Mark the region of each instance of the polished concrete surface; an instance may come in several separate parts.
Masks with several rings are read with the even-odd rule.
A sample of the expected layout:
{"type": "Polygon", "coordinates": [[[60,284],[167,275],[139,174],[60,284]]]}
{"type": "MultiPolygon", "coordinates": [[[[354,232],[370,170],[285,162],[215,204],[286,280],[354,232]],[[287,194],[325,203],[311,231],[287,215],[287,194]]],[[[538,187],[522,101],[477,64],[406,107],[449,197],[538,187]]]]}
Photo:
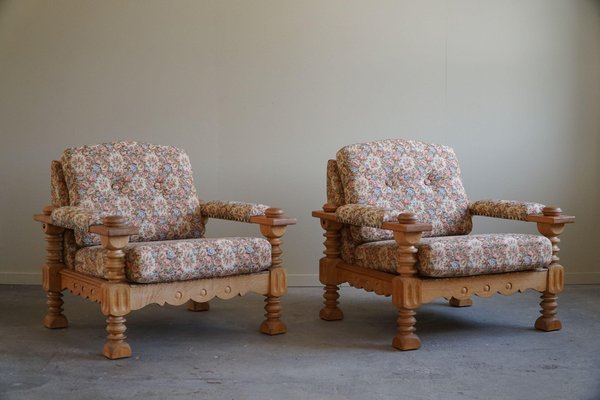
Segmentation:
{"type": "Polygon", "coordinates": [[[417,314],[418,332],[423,342],[419,351],[399,352],[390,347],[395,331],[396,312],[389,299],[348,287],[341,290],[341,307],[345,313],[344,321],[326,322],[317,318],[321,300],[321,288],[291,288],[283,303],[288,334],[271,337],[259,333],[257,329],[262,319],[262,298],[256,294],[227,301],[213,300],[209,312],[192,313],[181,307],[149,306],[128,316],[128,334],[134,357],[110,362],[100,354],[104,339],[104,319],[97,305],[71,295],[65,295],[65,311],[70,323],[69,329],[47,330],[40,324],[45,311],[44,294],[40,287],[2,285],[0,291],[0,399],[399,399],[600,399],[600,285],[569,285],[559,299],[559,315],[563,323],[562,331],[546,333],[531,328],[538,313],[538,294],[534,292],[483,299],[475,298],[473,308],[451,308],[442,300],[422,307],[417,314]]]}

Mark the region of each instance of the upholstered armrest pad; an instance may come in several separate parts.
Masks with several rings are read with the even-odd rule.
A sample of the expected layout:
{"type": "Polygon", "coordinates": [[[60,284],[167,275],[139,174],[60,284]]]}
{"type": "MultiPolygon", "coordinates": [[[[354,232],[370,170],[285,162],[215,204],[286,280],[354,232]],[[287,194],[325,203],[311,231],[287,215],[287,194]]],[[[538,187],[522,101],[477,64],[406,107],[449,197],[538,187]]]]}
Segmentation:
{"type": "Polygon", "coordinates": [[[347,204],[337,208],[335,213],[338,221],[344,223],[353,225],[380,228],[384,222],[396,222],[398,215],[403,211],[377,207],[373,206],[356,204],[347,204]]]}
{"type": "Polygon", "coordinates": [[[529,214],[542,214],[542,210],[545,206],[545,205],[533,202],[529,202],[506,200],[479,200],[469,204],[469,210],[472,215],[476,215],[499,218],[526,221],[529,214]]]}
{"type": "Polygon", "coordinates": [[[260,215],[264,215],[266,210],[270,206],[259,204],[230,201],[210,201],[201,204],[201,215],[210,218],[230,220],[234,221],[249,222],[251,217],[260,215]]]}
{"type": "Polygon", "coordinates": [[[102,219],[103,215],[101,213],[88,208],[75,206],[63,206],[53,210],[51,215],[53,224],[61,227],[77,231],[88,232],[90,226],[102,224],[102,219]]]}
{"type": "Polygon", "coordinates": [[[89,233],[90,226],[102,224],[102,218],[108,215],[89,208],[74,206],[65,206],[56,208],[51,212],[52,224],[68,229],[73,229],[76,241],[78,245],[87,246],[100,244],[100,238],[96,235],[89,233]]]}

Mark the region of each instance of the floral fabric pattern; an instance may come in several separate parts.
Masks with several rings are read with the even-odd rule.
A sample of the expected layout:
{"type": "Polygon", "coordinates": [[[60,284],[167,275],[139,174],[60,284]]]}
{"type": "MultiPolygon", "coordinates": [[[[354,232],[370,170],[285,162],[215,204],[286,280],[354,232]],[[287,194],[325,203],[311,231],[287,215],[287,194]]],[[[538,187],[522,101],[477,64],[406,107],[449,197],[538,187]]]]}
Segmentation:
{"type": "Polygon", "coordinates": [[[340,249],[341,253],[341,257],[343,261],[349,264],[354,264],[356,260],[355,257],[355,253],[357,245],[353,240],[351,234],[350,230],[348,226],[343,226],[340,231],[341,237],[340,242],[341,240],[340,249]]]}
{"type": "Polygon", "coordinates": [[[56,207],[60,207],[69,205],[69,199],[68,190],[65,181],[63,172],[62,165],[59,161],[53,160],[51,163],[51,199],[52,205],[56,207]]]}
{"type": "Polygon", "coordinates": [[[384,222],[396,222],[397,218],[401,211],[388,209],[365,205],[353,204],[347,204],[336,208],[336,216],[338,220],[343,223],[376,228],[380,228],[384,222]]]}
{"type": "Polygon", "coordinates": [[[68,206],[53,209],[51,216],[54,224],[74,231],[74,236],[76,243],[82,246],[88,246],[100,244],[100,237],[89,233],[89,227],[93,225],[101,225],[103,217],[110,214],[100,212],[82,207],[68,206]]]}
{"type": "MultiPolygon", "coordinates": [[[[204,233],[204,226],[201,215],[197,211],[199,203],[193,182],[191,165],[185,152],[174,147],[132,142],[116,142],[66,149],[62,156],[61,161],[71,206],[92,210],[99,215],[120,215],[125,217],[135,226],[139,227],[139,234],[130,240],[139,241],[196,238],[202,237],[204,233]]],[[[83,246],[98,243],[98,239],[91,234],[79,230],[76,234],[77,244],[83,246]]]]}
{"type": "MultiPolygon", "coordinates": [[[[267,240],[260,238],[225,238],[213,239],[203,238],[196,239],[161,241],[138,243],[131,243],[124,249],[126,262],[126,276],[129,281],[139,283],[151,283],[181,281],[195,279],[219,277],[260,272],[269,268],[271,264],[271,246],[267,240]]],[[[100,246],[81,248],[76,254],[75,263],[75,270],[94,276],[106,278],[106,270],[107,260],[106,251],[100,246]]]]}
{"type": "MultiPolygon", "coordinates": [[[[460,235],[469,233],[472,227],[471,219],[468,209],[468,200],[461,179],[458,161],[452,148],[445,146],[409,140],[396,139],[378,141],[347,146],[337,152],[337,164],[344,189],[345,203],[367,205],[393,210],[414,212],[420,222],[432,224],[433,230],[423,235],[428,236],[460,235]]],[[[358,243],[392,238],[391,232],[383,231],[376,231],[371,228],[352,229],[353,239],[358,243]]]]}
{"type": "Polygon", "coordinates": [[[327,203],[334,206],[340,206],[345,204],[342,181],[339,175],[337,164],[336,160],[328,160],[327,167],[326,184],[327,182],[327,203]]]}
{"type": "Polygon", "coordinates": [[[526,221],[529,214],[542,214],[542,211],[545,205],[539,203],[507,200],[481,200],[469,203],[469,210],[472,215],[476,215],[506,219],[519,220],[526,221]]]}
{"type": "Polygon", "coordinates": [[[266,210],[269,206],[261,204],[229,201],[230,202],[222,201],[211,201],[202,203],[200,207],[202,216],[210,218],[222,219],[236,221],[249,222],[252,216],[264,215],[266,210]]]}
{"type": "Polygon", "coordinates": [[[75,256],[77,251],[80,247],[76,243],[73,230],[68,229],[63,232],[63,260],[65,264],[68,268],[73,269],[75,264],[75,256]]]}
{"type": "MultiPolygon", "coordinates": [[[[448,277],[471,276],[485,274],[530,270],[546,267],[550,264],[552,255],[552,246],[549,239],[540,235],[518,234],[483,234],[448,237],[439,237],[425,238],[417,245],[418,251],[417,255],[418,259],[417,268],[421,275],[432,277],[448,277]]],[[[365,243],[357,247],[356,252],[357,263],[364,267],[396,274],[398,250],[395,240],[385,241],[365,243]]]]}
{"type": "MultiPolygon", "coordinates": [[[[327,184],[327,203],[334,206],[340,206],[345,204],[342,182],[339,173],[336,160],[328,160],[327,167],[326,186],[327,184]]],[[[354,264],[354,253],[356,245],[352,239],[350,230],[357,227],[348,226],[346,225],[341,228],[340,232],[341,236],[340,243],[341,256],[344,261],[350,264],[354,264]]]]}

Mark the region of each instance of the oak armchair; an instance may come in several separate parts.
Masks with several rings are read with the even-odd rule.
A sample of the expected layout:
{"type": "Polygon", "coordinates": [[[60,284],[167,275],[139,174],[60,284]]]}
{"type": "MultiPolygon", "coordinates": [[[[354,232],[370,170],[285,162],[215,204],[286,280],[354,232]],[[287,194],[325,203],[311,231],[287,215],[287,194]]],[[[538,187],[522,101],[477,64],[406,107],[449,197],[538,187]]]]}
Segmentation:
{"type": "Polygon", "coordinates": [[[66,290],[100,304],[102,313],[107,316],[107,341],[102,351],[105,357],[115,359],[131,356],[131,348],[125,340],[125,315],[152,303],[181,305],[186,303],[191,311],[208,311],[210,300],[215,297],[226,299],[252,291],[265,296],[266,318],[260,327],[261,332],[271,335],[283,333],[287,330],[281,319],[280,297],[287,291],[286,271],[282,266],[281,239],[288,225],[295,225],[295,219],[284,216],[282,210],[259,204],[219,201],[201,202],[196,195],[190,162],[184,151],[173,147],[131,142],[117,142],[66,149],[59,161],[52,161],[51,168],[52,205],[33,218],[41,223],[47,242],[47,258],[43,268],[43,286],[47,293],[48,310],[43,322],[47,328],[67,328],[67,320],[63,313],[62,291],[66,290]],[[205,226],[209,218],[222,219],[257,224],[266,239],[251,237],[204,238],[205,226]]]}
{"type": "Polygon", "coordinates": [[[566,224],[574,222],[575,217],[563,215],[560,208],[529,202],[496,200],[468,201],[461,179],[459,166],[453,149],[441,145],[398,139],[350,145],[339,150],[335,160],[329,160],[327,167],[327,201],[322,210],[312,212],[325,231],[325,256],[320,261],[320,280],[324,285],[324,306],[319,313],[322,320],[342,320],[343,314],[338,306],[339,284],[346,282],[352,286],[390,297],[398,310],[397,331],[392,344],[399,350],[419,349],[421,342],[415,332],[416,308],[439,297],[448,298],[450,305],[458,307],[471,306],[471,296],[489,297],[496,293],[510,295],[530,288],[542,293],[541,315],[535,323],[535,328],[545,331],[559,330],[562,326],[556,316],[557,296],[563,289],[564,273],[558,257],[558,237],[566,224]],[[470,235],[473,215],[534,222],[542,235],[518,234],[490,234],[470,235]]]}

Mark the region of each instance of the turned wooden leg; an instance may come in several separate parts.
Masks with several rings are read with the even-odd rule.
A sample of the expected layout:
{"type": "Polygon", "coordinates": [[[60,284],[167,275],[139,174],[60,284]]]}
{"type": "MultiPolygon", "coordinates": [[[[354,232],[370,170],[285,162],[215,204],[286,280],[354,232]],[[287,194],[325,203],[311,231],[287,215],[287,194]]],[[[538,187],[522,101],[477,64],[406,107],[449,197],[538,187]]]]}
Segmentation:
{"type": "Polygon", "coordinates": [[[542,301],[540,303],[541,308],[540,312],[542,315],[536,320],[535,324],[535,328],[539,330],[546,331],[552,331],[559,330],[562,328],[560,320],[556,318],[557,301],[558,296],[556,294],[552,294],[548,292],[544,292],[541,297],[542,301]]]}
{"type": "Polygon", "coordinates": [[[118,317],[109,315],[106,321],[107,323],[106,331],[108,332],[107,339],[103,349],[103,355],[110,359],[115,359],[131,357],[132,353],[129,343],[125,342],[126,337],[125,333],[126,329],[125,322],[126,322],[125,318],[120,316],[118,317]]]}
{"type": "Polygon", "coordinates": [[[187,310],[195,312],[208,311],[210,307],[209,302],[197,302],[193,300],[189,300],[187,304],[187,310]]]}
{"type": "Polygon", "coordinates": [[[419,349],[421,345],[421,341],[415,333],[415,328],[416,320],[414,316],[416,314],[414,310],[406,309],[399,309],[399,315],[397,321],[397,335],[394,337],[392,345],[397,349],[402,351],[419,349]]]}
{"type": "MultiPolygon", "coordinates": [[[[271,245],[271,264],[269,278],[269,290],[265,300],[265,318],[260,327],[260,332],[270,335],[284,334],[287,330],[286,326],[281,319],[281,312],[282,308],[280,299],[287,291],[287,274],[284,268],[282,268],[282,259],[281,238],[284,234],[286,229],[286,225],[275,225],[261,224],[261,232],[267,239],[271,245]]],[[[283,210],[276,208],[268,208],[265,212],[265,216],[272,222],[284,217],[283,210]]]]}
{"type": "Polygon", "coordinates": [[[338,306],[338,299],[340,296],[338,292],[339,288],[337,285],[327,284],[324,288],[324,307],[320,311],[319,315],[321,319],[328,321],[340,320],[343,319],[343,314],[342,310],[338,306]]]}
{"type": "Polygon", "coordinates": [[[62,314],[63,308],[63,299],[62,301],[63,294],[60,292],[51,291],[47,291],[47,300],[48,310],[46,315],[43,320],[43,325],[47,328],[51,329],[66,328],[68,324],[67,318],[62,314]]]}
{"type": "MultiPolygon", "coordinates": [[[[46,262],[42,268],[42,285],[47,295],[47,313],[43,320],[43,325],[47,328],[52,329],[65,328],[69,325],[66,318],[63,314],[63,303],[61,289],[61,280],[60,271],[65,267],[62,262],[63,252],[63,235],[64,229],[45,222],[42,227],[46,237],[46,262]]],[[[50,206],[44,208],[44,216],[49,218],[54,207],[50,206]]]]}
{"type": "Polygon", "coordinates": [[[574,217],[566,217],[561,222],[562,211],[559,207],[551,206],[545,206],[542,211],[544,218],[538,219],[538,230],[552,242],[552,259],[547,271],[547,285],[541,297],[542,301],[540,303],[541,308],[540,312],[542,315],[535,321],[535,328],[544,331],[553,331],[562,329],[561,322],[556,317],[557,302],[558,294],[564,289],[564,269],[559,263],[559,246],[560,240],[558,237],[564,229],[565,222],[574,222],[574,217]]]}
{"type": "Polygon", "coordinates": [[[463,299],[458,299],[454,297],[451,297],[449,301],[449,305],[455,307],[467,307],[472,306],[473,302],[471,298],[463,299]]]}
{"type": "Polygon", "coordinates": [[[281,312],[282,308],[280,302],[280,297],[274,296],[266,296],[265,301],[265,308],[266,312],[265,315],[266,319],[263,322],[260,327],[260,332],[270,335],[275,335],[285,333],[287,329],[285,325],[281,319],[281,312]]]}

